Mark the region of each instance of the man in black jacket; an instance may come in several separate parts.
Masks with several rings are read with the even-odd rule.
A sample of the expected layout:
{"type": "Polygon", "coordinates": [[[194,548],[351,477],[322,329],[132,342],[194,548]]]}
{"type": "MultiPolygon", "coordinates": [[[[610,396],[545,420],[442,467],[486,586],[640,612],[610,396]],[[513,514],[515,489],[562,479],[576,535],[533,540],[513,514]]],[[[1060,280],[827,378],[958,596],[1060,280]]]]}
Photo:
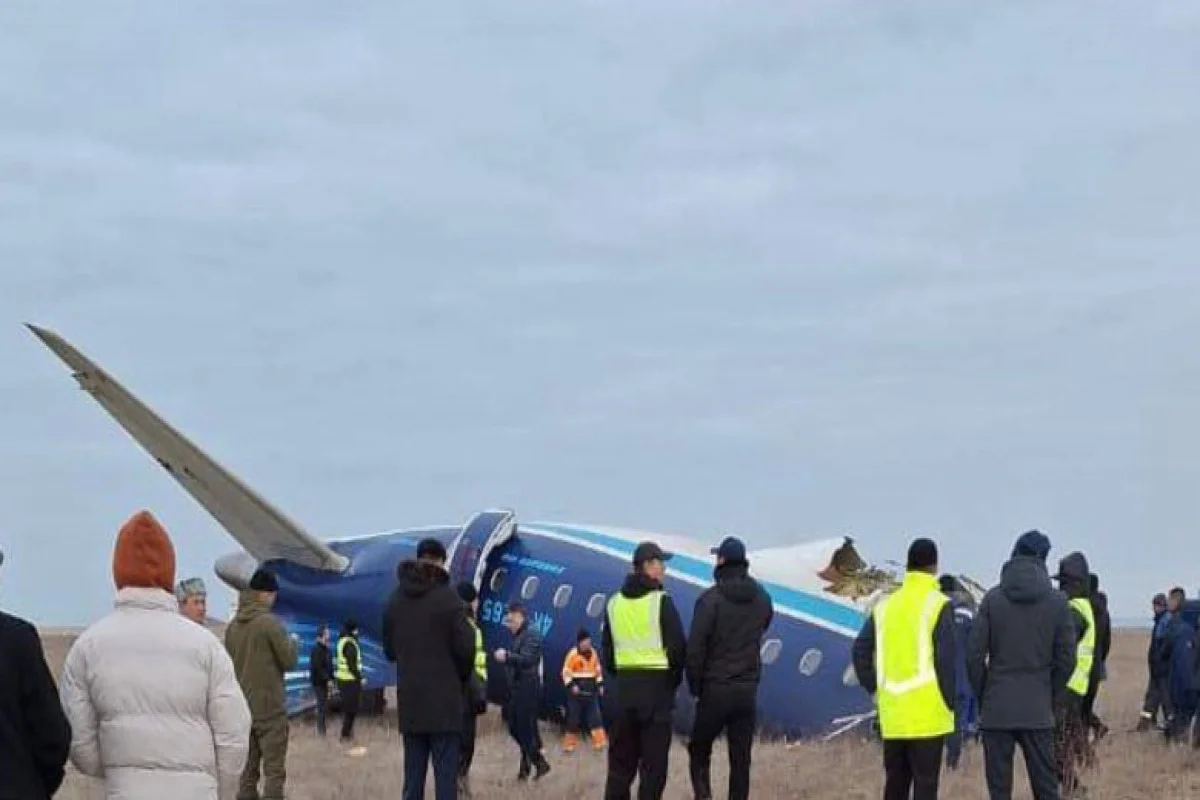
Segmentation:
{"type": "Polygon", "coordinates": [[[316,724],[318,736],[325,738],[329,691],[334,671],[330,648],[328,626],[322,625],[318,630],[314,645],[309,655],[309,675],[316,702],[316,724]]]}
{"type": "MultiPolygon", "coordinates": [[[[46,663],[40,638],[34,626],[22,619],[0,612],[0,800],[49,800],[62,785],[71,742],[71,729],[61,705],[55,682],[46,663]]],[[[4,562],[0,550],[0,565],[4,562]]]]}
{"type": "Polygon", "coordinates": [[[1000,584],[989,591],[980,604],[968,643],[967,669],[972,688],[980,703],[980,727],[983,733],[986,777],[991,800],[1011,800],[1013,789],[1013,762],[1016,745],[1022,751],[1035,800],[1060,800],[1054,761],[1055,702],[1067,691],[1066,686],[1075,665],[1076,638],[1066,597],[1052,587],[1046,563],[1051,547],[1048,537],[1037,531],[1029,531],[1018,538],[1010,560],[1002,567],[1000,584]]]}
{"type": "Polygon", "coordinates": [[[710,765],[713,743],[723,729],[727,734],[730,769],[728,797],[732,800],[746,800],[749,796],[751,754],[756,722],[756,700],[761,668],[760,655],[761,639],[773,619],[773,605],[770,597],[748,573],[749,564],[743,542],[734,537],[727,537],[712,551],[718,559],[714,575],[716,585],[706,590],[696,602],[687,648],[686,675],[690,691],[698,700],[689,749],[691,782],[696,800],[711,799],[710,765]]]}
{"type": "Polygon", "coordinates": [[[615,717],[610,742],[605,800],[629,800],[633,780],[639,776],[638,800],[658,800],[666,787],[672,730],[671,721],[676,691],[681,683],[685,667],[687,643],[679,613],[669,595],[664,591],[665,563],[672,557],[653,542],[641,542],[634,551],[633,568],[619,592],[610,597],[604,616],[601,656],[606,673],[615,677],[615,717]],[[655,603],[658,608],[657,629],[644,632],[658,641],[651,654],[626,645],[627,640],[640,638],[642,621],[647,619],[638,613],[639,607],[655,603]],[[639,664],[644,658],[653,664],[639,664]],[[614,621],[620,626],[614,634],[614,621]]]}
{"type": "Polygon", "coordinates": [[[1137,732],[1146,732],[1157,723],[1160,709],[1162,722],[1165,724],[1172,712],[1169,688],[1169,662],[1163,658],[1165,638],[1171,621],[1165,594],[1159,593],[1152,598],[1153,630],[1149,643],[1147,655],[1148,673],[1148,682],[1143,707],[1137,727],[1137,732]]]}
{"type": "Polygon", "coordinates": [[[538,710],[541,698],[542,635],[539,629],[529,624],[525,608],[517,602],[508,607],[505,623],[513,637],[512,650],[498,649],[494,654],[496,661],[505,666],[509,697],[505,709],[505,716],[510,735],[518,743],[520,754],[518,780],[522,781],[528,779],[531,766],[535,770],[534,779],[539,780],[550,771],[550,766],[544,757],[538,727],[538,710]]]}
{"type": "Polygon", "coordinates": [[[457,775],[465,697],[463,687],[470,675],[474,659],[475,638],[461,600],[450,584],[445,567],[446,549],[438,539],[425,539],[418,544],[416,560],[404,560],[398,567],[399,585],[392,595],[384,615],[382,631],[384,655],[398,666],[399,723],[404,743],[404,800],[423,800],[427,769],[432,759],[437,800],[455,800],[457,792],[457,775]]]}

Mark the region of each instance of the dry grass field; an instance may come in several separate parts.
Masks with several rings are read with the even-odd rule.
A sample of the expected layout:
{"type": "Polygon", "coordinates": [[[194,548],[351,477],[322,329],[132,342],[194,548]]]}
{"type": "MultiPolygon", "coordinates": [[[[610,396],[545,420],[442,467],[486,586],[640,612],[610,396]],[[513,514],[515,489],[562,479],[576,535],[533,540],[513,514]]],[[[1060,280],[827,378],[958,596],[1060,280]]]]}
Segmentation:
{"type": "MultiPolygon", "coordinates": [[[[1100,766],[1085,777],[1093,800],[1193,800],[1200,797],[1200,755],[1187,750],[1168,751],[1157,736],[1132,734],[1144,685],[1145,632],[1122,632],[1116,637],[1110,672],[1112,680],[1103,690],[1098,708],[1114,732],[1100,747],[1100,766]]],[[[366,757],[350,758],[336,742],[316,739],[310,722],[294,721],[289,759],[289,797],[293,800],[362,800],[400,796],[402,752],[392,715],[360,721],[359,741],[369,747],[366,757]]],[[[877,747],[861,741],[829,744],[805,744],[789,747],[777,743],[756,747],[752,787],[753,797],[823,800],[865,800],[882,796],[881,758],[877,747]]],[[[480,798],[498,797],[515,790],[543,798],[601,797],[606,766],[603,755],[584,750],[567,757],[556,744],[558,732],[548,727],[543,734],[553,771],[540,783],[517,788],[515,746],[499,729],[494,712],[482,729],[473,775],[474,794],[480,798]]],[[[944,778],[942,796],[951,800],[986,798],[980,752],[969,749],[962,770],[944,778]]],[[[686,749],[678,742],[672,752],[672,779],[665,797],[681,800],[691,797],[686,774],[686,749]]],[[[57,797],[66,800],[90,800],[104,797],[100,789],[87,779],[72,773],[57,797]]],[[[70,636],[46,634],[47,655],[56,673],[70,643],[70,636]]],[[[718,797],[724,796],[724,752],[717,751],[714,761],[714,783],[718,797]]],[[[1020,771],[1016,798],[1030,797],[1020,771]]],[[[432,798],[432,782],[426,793],[432,798]]]]}

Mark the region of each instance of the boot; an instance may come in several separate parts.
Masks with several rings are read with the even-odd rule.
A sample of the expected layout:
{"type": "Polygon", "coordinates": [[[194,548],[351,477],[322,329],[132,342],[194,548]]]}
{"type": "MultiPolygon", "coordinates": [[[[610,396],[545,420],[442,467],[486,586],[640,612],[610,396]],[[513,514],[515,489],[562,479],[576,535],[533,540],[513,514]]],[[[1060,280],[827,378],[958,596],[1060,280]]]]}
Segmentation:
{"type": "Polygon", "coordinates": [[[545,759],[541,752],[536,754],[534,764],[535,768],[534,781],[539,780],[547,774],[551,769],[550,765],[545,759]]]}
{"type": "Polygon", "coordinates": [[[689,768],[693,791],[695,800],[712,800],[712,792],[709,772],[697,763],[693,761],[689,763],[689,768]]]}
{"type": "Polygon", "coordinates": [[[522,752],[520,761],[519,770],[517,778],[518,781],[526,781],[530,777],[531,767],[529,761],[524,752],[522,752]]]}
{"type": "Polygon", "coordinates": [[[591,742],[594,750],[604,750],[607,745],[607,737],[604,728],[596,728],[591,731],[591,742]]]}
{"type": "Polygon", "coordinates": [[[578,735],[573,732],[567,732],[564,737],[563,744],[564,753],[570,753],[574,752],[578,745],[579,741],[578,735]]]}

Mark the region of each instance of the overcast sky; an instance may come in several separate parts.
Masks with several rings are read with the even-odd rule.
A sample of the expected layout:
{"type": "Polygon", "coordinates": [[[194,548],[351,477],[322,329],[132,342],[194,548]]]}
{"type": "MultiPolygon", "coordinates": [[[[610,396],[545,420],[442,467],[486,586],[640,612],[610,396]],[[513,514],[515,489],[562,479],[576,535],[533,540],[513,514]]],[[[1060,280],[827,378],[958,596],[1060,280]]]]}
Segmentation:
{"type": "Polygon", "coordinates": [[[20,322],[55,327],[218,458],[313,531],[328,537],[464,519],[483,506],[510,505],[522,516],[686,532],[706,540],[736,531],[754,548],[847,533],[874,559],[901,558],[910,536],[935,535],[946,565],[993,581],[1018,532],[1039,526],[1054,542],[1053,558],[1084,548],[1122,615],[1143,615],[1150,593],[1177,583],[1200,587],[1200,422],[1200,50],[1200,9],[1181,2],[702,2],[528,0],[410,5],[387,2],[0,4],[0,548],[0,606],[51,624],[87,623],[111,608],[111,550],[117,526],[138,507],[150,507],[173,531],[182,574],[204,574],[235,543],[90,400],[20,322]]]}

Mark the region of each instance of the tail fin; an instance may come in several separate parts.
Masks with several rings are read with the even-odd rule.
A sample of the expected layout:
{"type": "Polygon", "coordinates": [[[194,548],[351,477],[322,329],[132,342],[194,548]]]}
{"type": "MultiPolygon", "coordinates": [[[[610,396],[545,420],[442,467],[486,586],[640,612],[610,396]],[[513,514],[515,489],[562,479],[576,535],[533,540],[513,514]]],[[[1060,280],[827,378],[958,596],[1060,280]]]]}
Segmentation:
{"type": "Polygon", "coordinates": [[[31,331],[71,369],[76,380],[182,487],[216,519],[245,550],[260,561],[283,559],[312,568],[338,572],[346,568],[348,560],[302,528],[220,465],[130,393],[116,380],[55,332],[29,324],[31,331]]]}

